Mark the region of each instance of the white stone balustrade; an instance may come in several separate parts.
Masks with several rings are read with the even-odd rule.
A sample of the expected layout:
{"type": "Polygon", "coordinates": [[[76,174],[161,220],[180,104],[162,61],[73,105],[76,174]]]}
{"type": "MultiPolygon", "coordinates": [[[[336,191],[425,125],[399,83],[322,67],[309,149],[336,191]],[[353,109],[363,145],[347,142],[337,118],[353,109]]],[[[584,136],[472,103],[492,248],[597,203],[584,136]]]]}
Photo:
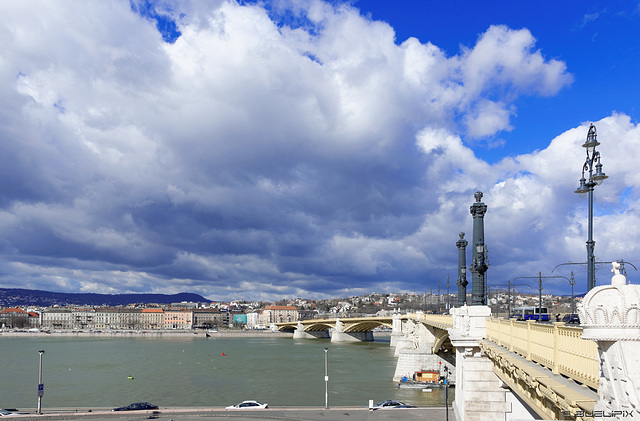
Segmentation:
{"type": "Polygon", "coordinates": [[[598,348],[596,344],[581,338],[583,331],[581,327],[566,326],[562,323],[540,324],[533,321],[522,322],[514,320],[491,319],[487,320],[487,339],[492,341],[524,357],[528,360],[536,362],[552,370],[553,373],[562,374],[584,384],[597,389],[599,385],[599,373],[598,348]]]}

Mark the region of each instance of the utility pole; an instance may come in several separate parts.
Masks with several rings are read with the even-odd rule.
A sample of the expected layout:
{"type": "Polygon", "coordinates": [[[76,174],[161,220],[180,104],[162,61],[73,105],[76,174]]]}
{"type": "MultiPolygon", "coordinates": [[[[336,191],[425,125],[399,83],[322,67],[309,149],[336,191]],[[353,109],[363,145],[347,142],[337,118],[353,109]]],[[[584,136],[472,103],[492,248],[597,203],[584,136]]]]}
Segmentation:
{"type": "Polygon", "coordinates": [[[432,312],[434,307],[433,292],[433,287],[430,287],[430,289],[429,308],[431,308],[430,312],[431,310],[432,312]]]}
{"type": "Polygon", "coordinates": [[[450,309],[450,298],[449,291],[450,281],[450,277],[448,273],[447,278],[447,298],[446,309],[448,313],[450,309]]]}
{"type": "Polygon", "coordinates": [[[440,314],[441,310],[440,305],[440,282],[438,279],[437,284],[437,314],[440,314]]]}

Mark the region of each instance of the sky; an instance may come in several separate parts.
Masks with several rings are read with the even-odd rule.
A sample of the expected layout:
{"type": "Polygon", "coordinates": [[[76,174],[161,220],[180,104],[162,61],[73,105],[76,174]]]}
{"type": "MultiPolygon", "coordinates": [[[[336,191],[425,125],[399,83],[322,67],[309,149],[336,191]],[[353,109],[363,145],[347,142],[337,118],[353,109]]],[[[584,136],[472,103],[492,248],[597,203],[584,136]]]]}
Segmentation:
{"type": "MultiPolygon", "coordinates": [[[[490,266],[486,277],[492,290],[504,289],[515,277],[560,276],[543,280],[544,292],[569,295],[571,270],[576,276],[575,294],[586,291],[585,267],[557,264],[586,261],[587,200],[575,194],[586,157],[583,145],[590,124],[596,125],[603,169],[609,178],[593,192],[595,253],[598,261],[624,260],[640,267],[640,172],[640,134],[638,101],[640,90],[640,0],[550,2],[385,0],[323,1],[139,0],[35,1],[0,3],[0,271],[0,287],[100,293],[198,293],[213,301],[348,297],[372,293],[418,293],[444,291],[456,292],[459,232],[471,242],[474,193],[481,190],[487,209],[484,224],[490,266]]],[[[517,291],[538,292],[535,280],[520,279],[517,291]]],[[[609,264],[597,271],[597,286],[610,282],[609,264]]],[[[628,281],[637,284],[640,274],[627,264],[628,281]]]]}

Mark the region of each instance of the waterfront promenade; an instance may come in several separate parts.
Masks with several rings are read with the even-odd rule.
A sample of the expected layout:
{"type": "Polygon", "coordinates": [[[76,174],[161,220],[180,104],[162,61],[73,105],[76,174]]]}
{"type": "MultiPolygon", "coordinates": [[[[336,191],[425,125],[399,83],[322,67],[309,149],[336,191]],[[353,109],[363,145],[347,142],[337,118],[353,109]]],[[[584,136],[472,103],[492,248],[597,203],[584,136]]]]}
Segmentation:
{"type": "Polygon", "coordinates": [[[212,337],[291,337],[291,333],[266,330],[246,330],[222,329],[215,333],[209,333],[205,331],[181,330],[108,330],[104,331],[82,330],[75,330],[66,329],[62,330],[41,331],[11,330],[0,330],[0,337],[56,337],[156,337],[177,338],[192,337],[200,337],[204,338],[208,334],[212,337]]]}
{"type": "MultiPolygon", "coordinates": [[[[441,421],[446,419],[445,407],[428,407],[412,409],[372,410],[359,407],[337,407],[328,409],[315,407],[283,408],[275,407],[260,411],[234,411],[221,408],[177,408],[164,408],[154,411],[140,411],[112,412],[108,407],[94,410],[82,409],[48,409],[41,415],[36,415],[34,409],[25,414],[10,417],[11,419],[28,421],[43,420],[49,421],[66,420],[85,420],[89,421],[104,420],[139,420],[150,419],[162,421],[171,421],[241,420],[264,421],[280,420],[337,421],[347,420],[354,421],[395,421],[399,419],[406,421],[441,421]]],[[[455,419],[452,408],[449,406],[449,419],[455,419]]]]}

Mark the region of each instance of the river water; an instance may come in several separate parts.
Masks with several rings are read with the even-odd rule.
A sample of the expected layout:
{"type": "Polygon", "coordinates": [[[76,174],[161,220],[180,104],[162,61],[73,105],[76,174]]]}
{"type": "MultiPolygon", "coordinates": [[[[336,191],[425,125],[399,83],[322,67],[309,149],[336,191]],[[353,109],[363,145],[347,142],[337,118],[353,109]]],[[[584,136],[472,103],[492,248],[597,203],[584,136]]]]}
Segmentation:
{"type": "MultiPolygon", "coordinates": [[[[335,344],[326,339],[294,340],[289,337],[217,337],[214,333],[210,339],[198,334],[181,337],[148,337],[78,336],[0,337],[0,408],[32,408],[36,407],[39,364],[39,350],[43,350],[43,407],[115,407],[138,401],[147,401],[160,406],[227,406],[243,400],[254,399],[275,406],[325,406],[325,349],[327,347],[329,406],[366,406],[369,400],[395,399],[419,406],[444,406],[444,389],[435,389],[430,394],[417,389],[399,389],[392,379],[397,361],[388,341],[335,344]]],[[[449,390],[449,403],[453,400],[453,389],[449,390]]]]}

